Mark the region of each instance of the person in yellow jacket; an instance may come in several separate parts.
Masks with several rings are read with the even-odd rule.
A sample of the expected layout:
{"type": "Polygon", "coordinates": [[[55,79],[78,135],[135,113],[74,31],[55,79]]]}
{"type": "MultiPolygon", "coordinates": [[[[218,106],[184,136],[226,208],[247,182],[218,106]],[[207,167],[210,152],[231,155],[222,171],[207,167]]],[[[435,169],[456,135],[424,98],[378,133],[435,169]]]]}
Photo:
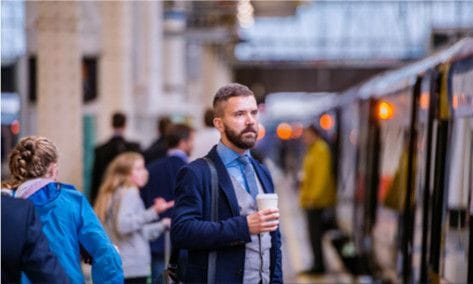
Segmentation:
{"type": "Polygon", "coordinates": [[[303,139],[307,147],[307,152],[304,158],[303,165],[303,174],[300,189],[300,205],[306,211],[309,230],[309,234],[313,255],[313,267],[303,273],[317,274],[325,273],[325,268],[323,260],[322,243],[322,238],[324,231],[326,215],[333,211],[336,203],[336,189],[333,171],[331,152],[328,144],[321,136],[315,126],[311,125],[304,129],[303,139]]]}

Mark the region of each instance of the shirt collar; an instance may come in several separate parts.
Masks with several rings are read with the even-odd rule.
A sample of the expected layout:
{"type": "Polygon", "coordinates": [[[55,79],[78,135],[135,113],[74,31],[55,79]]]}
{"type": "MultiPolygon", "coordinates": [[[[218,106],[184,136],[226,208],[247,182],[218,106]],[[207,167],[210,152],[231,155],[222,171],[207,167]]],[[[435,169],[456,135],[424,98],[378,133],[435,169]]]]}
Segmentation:
{"type": "MultiPolygon", "coordinates": [[[[219,141],[217,145],[217,152],[220,157],[221,158],[224,165],[227,166],[240,157],[241,155],[231,149],[225,145],[220,141],[219,141]]],[[[251,157],[249,150],[246,150],[244,154],[242,155],[246,155],[250,157],[251,157]]]]}
{"type": "Polygon", "coordinates": [[[170,156],[176,156],[180,158],[185,162],[189,161],[188,160],[188,155],[183,151],[179,149],[170,149],[167,151],[167,155],[170,156]]]}

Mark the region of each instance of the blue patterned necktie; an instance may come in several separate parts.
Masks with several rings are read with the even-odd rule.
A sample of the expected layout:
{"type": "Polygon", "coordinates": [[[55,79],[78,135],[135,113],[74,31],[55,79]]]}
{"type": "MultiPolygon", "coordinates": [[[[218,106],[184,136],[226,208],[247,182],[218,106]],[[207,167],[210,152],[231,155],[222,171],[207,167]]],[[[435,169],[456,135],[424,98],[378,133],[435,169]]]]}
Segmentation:
{"type": "Polygon", "coordinates": [[[258,191],[258,188],[255,174],[252,166],[248,156],[244,155],[238,158],[238,160],[243,166],[243,175],[246,182],[246,189],[249,194],[255,199],[258,191]]]}

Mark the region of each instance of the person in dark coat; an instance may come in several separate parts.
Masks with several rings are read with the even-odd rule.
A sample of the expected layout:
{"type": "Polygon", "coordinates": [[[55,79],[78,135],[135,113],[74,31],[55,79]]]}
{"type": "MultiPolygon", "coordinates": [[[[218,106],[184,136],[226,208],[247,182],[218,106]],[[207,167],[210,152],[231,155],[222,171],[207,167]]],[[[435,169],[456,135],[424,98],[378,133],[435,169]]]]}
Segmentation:
{"type": "Polygon", "coordinates": [[[162,116],[164,117],[160,117],[157,123],[157,129],[160,136],[145,150],[143,154],[145,159],[145,163],[148,164],[156,160],[161,158],[166,157],[167,151],[169,147],[166,137],[168,132],[172,125],[171,119],[167,116],[162,116]]]}
{"type": "Polygon", "coordinates": [[[171,229],[171,240],[174,247],[188,250],[188,260],[183,282],[188,283],[208,283],[213,279],[215,283],[282,283],[283,279],[282,267],[281,240],[279,229],[279,210],[275,208],[260,210],[256,207],[255,196],[259,193],[274,193],[274,188],[271,177],[265,167],[252,158],[248,150],[255,145],[258,131],[258,110],[254,93],[245,86],[233,83],[220,88],[215,95],[213,104],[215,113],[214,124],[221,134],[221,140],[209,153],[206,157],[213,161],[217,171],[219,195],[218,206],[218,222],[211,221],[211,199],[212,194],[211,173],[206,160],[197,159],[181,169],[178,174],[175,190],[176,197],[171,229]],[[215,273],[208,272],[209,253],[216,251],[215,273]]]}
{"type": "Polygon", "coordinates": [[[90,195],[90,202],[94,205],[103,176],[108,165],[115,157],[124,152],[131,151],[141,153],[141,148],[139,143],[127,141],[124,137],[126,126],[126,116],[122,113],[118,112],[113,114],[112,118],[113,136],[105,143],[95,148],[94,162],[93,167],[91,188],[90,195]]]}
{"type": "MultiPolygon", "coordinates": [[[[194,130],[190,127],[184,124],[177,124],[172,126],[169,130],[167,137],[169,148],[167,157],[156,160],[147,166],[149,174],[148,183],[142,189],[140,193],[146,207],[153,206],[155,199],[159,197],[163,198],[167,201],[174,201],[174,190],[177,174],[180,169],[187,164],[194,145],[194,130]]],[[[152,261],[152,275],[153,283],[162,283],[162,274],[164,270],[165,262],[165,250],[164,235],[151,243],[152,261]]],[[[171,217],[173,212],[172,208],[160,214],[160,218],[167,217],[171,217]]]]}
{"type": "Polygon", "coordinates": [[[23,271],[32,283],[70,283],[69,279],[55,256],[49,248],[48,240],[42,232],[41,223],[36,215],[34,205],[27,200],[18,199],[2,194],[1,199],[1,214],[2,218],[1,227],[1,265],[2,263],[1,275],[2,283],[20,283],[21,275],[23,271]]]}

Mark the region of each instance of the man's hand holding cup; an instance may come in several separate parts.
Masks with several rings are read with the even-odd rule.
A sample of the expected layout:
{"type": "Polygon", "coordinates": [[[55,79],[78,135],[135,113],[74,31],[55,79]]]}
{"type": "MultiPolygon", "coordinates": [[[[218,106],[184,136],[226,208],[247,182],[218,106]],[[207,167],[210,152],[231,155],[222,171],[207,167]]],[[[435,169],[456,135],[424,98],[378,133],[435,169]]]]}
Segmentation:
{"type": "Polygon", "coordinates": [[[274,231],[278,228],[279,222],[279,211],[277,203],[278,198],[277,194],[259,194],[256,198],[259,211],[253,213],[247,216],[247,220],[249,228],[250,234],[256,234],[274,231]]]}

